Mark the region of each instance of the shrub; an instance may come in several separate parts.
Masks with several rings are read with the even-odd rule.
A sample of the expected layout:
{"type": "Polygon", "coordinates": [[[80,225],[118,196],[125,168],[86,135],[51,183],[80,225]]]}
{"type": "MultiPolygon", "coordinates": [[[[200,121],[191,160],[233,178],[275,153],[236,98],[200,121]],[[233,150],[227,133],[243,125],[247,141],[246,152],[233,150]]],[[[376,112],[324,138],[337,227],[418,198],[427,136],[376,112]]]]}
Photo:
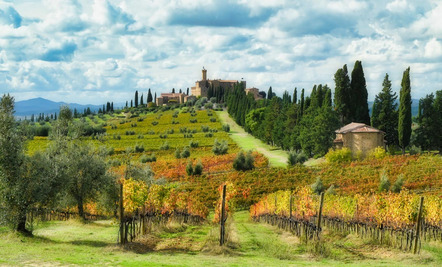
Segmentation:
{"type": "Polygon", "coordinates": [[[226,140],[224,140],[221,142],[220,142],[217,140],[216,139],[212,148],[212,152],[213,151],[215,155],[222,155],[227,153],[228,149],[228,145],[226,140]]]}
{"type": "Polygon", "coordinates": [[[203,125],[201,127],[202,132],[209,132],[210,128],[209,126],[203,125]]]}
{"type": "Polygon", "coordinates": [[[167,134],[173,134],[174,133],[174,129],[169,129],[168,131],[167,129],[167,134]]]}
{"type": "Polygon", "coordinates": [[[121,136],[118,134],[113,134],[113,139],[117,140],[121,140],[121,136]]]}
{"type": "Polygon", "coordinates": [[[178,159],[181,158],[181,152],[179,148],[176,148],[174,155],[176,156],[174,157],[178,159]]]}
{"type": "Polygon", "coordinates": [[[166,134],[161,134],[158,136],[162,139],[165,139],[169,136],[166,134]]]}
{"type": "Polygon", "coordinates": [[[150,131],[146,133],[150,135],[155,135],[155,131],[150,130],[150,131]]]}
{"type": "Polygon", "coordinates": [[[192,163],[189,159],[187,166],[186,164],[186,173],[190,176],[191,174],[192,176],[194,172],[192,163]]]}
{"type": "Polygon", "coordinates": [[[332,149],[330,149],[328,153],[325,156],[327,162],[332,163],[338,163],[351,162],[352,158],[352,154],[350,149],[345,147],[344,148],[336,150],[332,149]]]}
{"type": "Polygon", "coordinates": [[[151,124],[154,126],[158,125],[158,121],[153,121],[151,124]]]}
{"type": "Polygon", "coordinates": [[[203,170],[203,166],[200,160],[199,160],[197,164],[195,166],[193,172],[194,175],[201,175],[203,170]]]}
{"type": "Polygon", "coordinates": [[[222,126],[222,130],[226,132],[230,132],[230,125],[229,124],[225,124],[222,126]]]}
{"type": "Polygon", "coordinates": [[[137,123],[133,123],[132,122],[131,127],[137,127],[137,123]]]}
{"type": "Polygon", "coordinates": [[[210,118],[210,122],[216,122],[216,118],[210,118]]]}
{"type": "Polygon", "coordinates": [[[213,133],[207,133],[206,132],[205,137],[211,138],[209,137],[213,137],[213,133]]]}
{"type": "Polygon", "coordinates": [[[144,135],[140,134],[139,134],[137,138],[140,139],[144,139],[144,135]]]}
{"type": "Polygon", "coordinates": [[[167,141],[165,142],[160,146],[160,150],[168,150],[169,148],[169,144],[167,141]]]}
{"type": "Polygon", "coordinates": [[[190,119],[190,121],[189,119],[190,123],[197,123],[197,119],[190,119]]]}
{"type": "Polygon", "coordinates": [[[140,162],[143,163],[152,162],[156,162],[156,157],[154,153],[150,154],[152,155],[144,155],[140,157],[140,162]]]}
{"type": "Polygon", "coordinates": [[[387,175],[385,170],[381,173],[380,177],[379,192],[388,191],[390,187],[390,182],[387,175]]]}
{"type": "Polygon", "coordinates": [[[205,109],[212,109],[213,107],[213,103],[212,102],[208,102],[204,105],[205,109]]]}
{"type": "Polygon", "coordinates": [[[144,152],[144,147],[141,143],[140,145],[137,144],[134,149],[135,153],[139,153],[144,152]]]}
{"type": "Polygon", "coordinates": [[[125,134],[128,135],[135,135],[135,131],[126,131],[125,134]]]}
{"type": "Polygon", "coordinates": [[[189,147],[184,147],[181,153],[181,158],[188,158],[190,156],[190,152],[189,147]]]}
{"type": "Polygon", "coordinates": [[[184,134],[184,138],[193,138],[193,134],[189,133],[190,134],[184,134]]]}
{"type": "Polygon", "coordinates": [[[414,145],[412,147],[411,146],[409,151],[410,155],[412,155],[421,154],[422,152],[422,151],[421,147],[418,147],[414,145]]]}
{"type": "Polygon", "coordinates": [[[172,124],[179,124],[179,121],[172,120],[172,124]]]}
{"type": "Polygon", "coordinates": [[[404,183],[403,174],[399,174],[401,175],[398,175],[397,179],[391,188],[391,191],[395,193],[399,193],[401,190],[404,183]]]}
{"type": "Polygon", "coordinates": [[[332,195],[336,195],[335,185],[331,185],[326,191],[325,194],[332,195]]]}
{"type": "Polygon", "coordinates": [[[288,154],[288,164],[292,166],[296,164],[303,164],[307,159],[307,157],[303,151],[296,151],[290,150],[288,154]]]}
{"type": "Polygon", "coordinates": [[[314,193],[318,194],[318,195],[324,191],[325,189],[325,188],[322,181],[320,177],[317,177],[317,179],[315,183],[311,185],[311,187],[314,193]]]}
{"type": "Polygon", "coordinates": [[[242,171],[250,170],[254,168],[254,159],[250,150],[245,156],[242,150],[237,155],[233,162],[233,166],[235,170],[242,171]]]}
{"type": "Polygon", "coordinates": [[[190,147],[193,148],[197,148],[199,146],[199,142],[192,140],[191,140],[189,144],[190,147]]]}
{"type": "Polygon", "coordinates": [[[387,156],[387,154],[384,148],[380,147],[376,147],[374,150],[370,151],[367,157],[367,158],[372,159],[382,159],[387,156]]]}

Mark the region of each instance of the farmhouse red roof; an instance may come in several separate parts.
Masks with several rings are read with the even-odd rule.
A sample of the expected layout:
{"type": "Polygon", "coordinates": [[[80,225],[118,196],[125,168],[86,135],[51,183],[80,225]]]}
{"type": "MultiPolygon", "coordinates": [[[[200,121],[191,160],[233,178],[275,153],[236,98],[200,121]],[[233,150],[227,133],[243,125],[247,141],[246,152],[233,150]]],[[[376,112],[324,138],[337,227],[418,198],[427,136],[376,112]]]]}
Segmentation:
{"type": "Polygon", "coordinates": [[[352,132],[354,133],[365,132],[371,132],[375,133],[378,132],[382,133],[383,131],[362,123],[357,123],[353,122],[349,124],[348,124],[337,130],[334,132],[341,134],[352,132]]]}

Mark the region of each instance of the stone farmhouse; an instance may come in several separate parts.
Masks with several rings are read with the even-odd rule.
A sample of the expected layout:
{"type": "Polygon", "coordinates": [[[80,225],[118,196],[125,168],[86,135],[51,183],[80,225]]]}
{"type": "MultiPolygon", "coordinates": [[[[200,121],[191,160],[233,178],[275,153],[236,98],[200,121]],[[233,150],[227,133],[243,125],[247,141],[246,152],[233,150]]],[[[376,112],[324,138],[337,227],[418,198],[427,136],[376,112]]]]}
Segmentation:
{"type": "Polygon", "coordinates": [[[176,104],[180,104],[185,103],[188,101],[197,98],[194,96],[189,96],[183,93],[162,93],[161,96],[156,98],[156,105],[159,106],[176,104]]]}
{"type": "Polygon", "coordinates": [[[362,123],[357,123],[353,122],[335,131],[336,133],[336,138],[334,141],[334,148],[339,149],[345,147],[349,148],[353,153],[361,153],[364,158],[369,152],[377,147],[381,147],[385,148],[384,132],[380,130],[362,123]]]}

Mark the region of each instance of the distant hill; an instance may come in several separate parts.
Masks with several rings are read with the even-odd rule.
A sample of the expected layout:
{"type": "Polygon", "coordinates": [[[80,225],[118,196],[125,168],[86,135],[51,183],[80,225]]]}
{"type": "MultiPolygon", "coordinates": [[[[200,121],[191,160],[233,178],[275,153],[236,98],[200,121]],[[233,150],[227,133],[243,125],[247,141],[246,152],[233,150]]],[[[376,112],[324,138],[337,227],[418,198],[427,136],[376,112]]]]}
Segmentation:
{"type": "MultiPolygon", "coordinates": [[[[412,104],[411,108],[412,112],[412,117],[417,116],[418,114],[419,100],[417,99],[412,99],[412,104]]],[[[373,105],[373,101],[368,101],[368,103],[370,115],[371,117],[372,110],[371,110],[373,105]]],[[[397,101],[398,106],[399,106],[399,102],[397,101]]]]}
{"type": "Polygon", "coordinates": [[[68,106],[72,109],[76,109],[80,112],[83,112],[85,108],[89,107],[92,111],[96,111],[103,106],[99,105],[83,105],[74,103],[56,102],[52,101],[42,98],[35,98],[31,99],[22,101],[17,101],[15,104],[15,114],[17,117],[30,116],[34,113],[36,115],[40,113],[49,114],[59,112],[60,106],[68,106]]]}

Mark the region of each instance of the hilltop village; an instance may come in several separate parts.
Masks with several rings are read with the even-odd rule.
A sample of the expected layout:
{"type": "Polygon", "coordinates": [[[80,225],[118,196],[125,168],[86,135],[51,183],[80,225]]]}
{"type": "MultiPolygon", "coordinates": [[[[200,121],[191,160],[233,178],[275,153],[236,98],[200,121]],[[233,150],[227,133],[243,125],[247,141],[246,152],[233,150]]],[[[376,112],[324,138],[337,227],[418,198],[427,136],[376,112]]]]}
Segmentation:
{"type": "MultiPolygon", "coordinates": [[[[203,66],[202,73],[202,79],[195,82],[195,86],[191,87],[191,94],[189,95],[185,93],[174,93],[176,92],[168,93],[163,93],[158,97],[156,99],[156,105],[160,106],[176,104],[180,104],[195,100],[199,97],[208,97],[212,94],[209,92],[220,91],[218,90],[224,91],[230,88],[233,88],[235,84],[241,82],[237,80],[232,80],[212,79],[214,80],[207,79],[207,71],[203,66]]],[[[252,94],[256,100],[262,99],[263,95],[259,93],[259,88],[246,88],[246,81],[241,81],[244,85],[246,94],[252,94]]]]}

